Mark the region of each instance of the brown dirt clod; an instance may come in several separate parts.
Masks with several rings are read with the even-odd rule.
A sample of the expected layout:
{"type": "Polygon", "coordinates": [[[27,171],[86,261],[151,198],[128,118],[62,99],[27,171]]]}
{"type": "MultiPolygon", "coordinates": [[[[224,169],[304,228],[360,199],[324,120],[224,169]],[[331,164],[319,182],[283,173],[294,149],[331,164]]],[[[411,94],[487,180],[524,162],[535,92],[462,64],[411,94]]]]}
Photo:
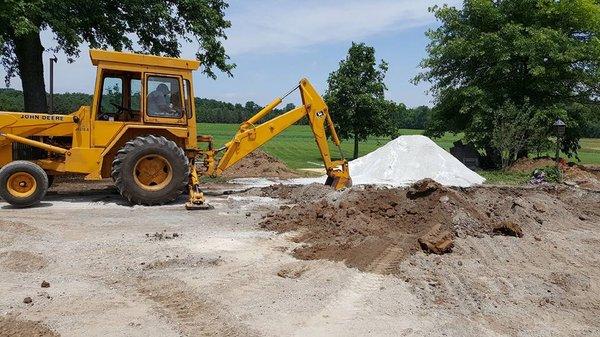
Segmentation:
{"type": "Polygon", "coordinates": [[[433,226],[428,233],[418,239],[420,245],[422,250],[426,252],[440,255],[445,254],[451,252],[454,245],[454,234],[450,231],[446,230],[441,232],[441,225],[437,224],[439,225],[433,226]]]}
{"type": "Polygon", "coordinates": [[[297,279],[301,277],[308,269],[308,267],[303,265],[304,266],[292,266],[283,268],[277,272],[277,275],[282,278],[295,279],[297,279]]]}
{"type": "Polygon", "coordinates": [[[442,187],[439,183],[431,179],[423,179],[413,184],[407,191],[407,195],[410,199],[414,199],[426,196],[436,191],[442,187]]]}
{"type": "Polygon", "coordinates": [[[523,237],[523,232],[522,228],[518,225],[512,222],[502,222],[494,227],[493,230],[494,233],[507,236],[522,237],[523,237]]]}
{"type": "Polygon", "coordinates": [[[48,288],[50,287],[50,283],[44,280],[43,282],[42,280],[41,287],[44,288],[48,288]]]}

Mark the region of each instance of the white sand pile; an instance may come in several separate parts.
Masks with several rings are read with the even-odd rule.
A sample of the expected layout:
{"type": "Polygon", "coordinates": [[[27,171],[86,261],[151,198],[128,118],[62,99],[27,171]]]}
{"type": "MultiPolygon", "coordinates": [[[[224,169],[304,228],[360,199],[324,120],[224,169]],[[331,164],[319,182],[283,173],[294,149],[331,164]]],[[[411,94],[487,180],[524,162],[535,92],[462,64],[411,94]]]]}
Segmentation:
{"type": "MultiPolygon", "coordinates": [[[[425,178],[430,178],[444,185],[466,187],[483,183],[485,179],[468,168],[452,155],[425,136],[417,135],[413,136],[400,136],[374,151],[364,156],[349,162],[350,175],[354,185],[364,185],[369,184],[395,186],[406,186],[425,178]]],[[[322,183],[326,181],[326,176],[315,178],[301,178],[284,180],[265,178],[242,178],[233,180],[234,183],[257,187],[262,187],[280,183],[287,184],[299,184],[322,183]]]]}
{"type": "Polygon", "coordinates": [[[350,172],[354,185],[367,184],[382,184],[396,186],[404,186],[425,178],[430,178],[444,185],[466,187],[483,183],[485,179],[465,166],[456,158],[425,136],[415,135],[417,136],[401,136],[372,152],[349,163],[350,172]]]}

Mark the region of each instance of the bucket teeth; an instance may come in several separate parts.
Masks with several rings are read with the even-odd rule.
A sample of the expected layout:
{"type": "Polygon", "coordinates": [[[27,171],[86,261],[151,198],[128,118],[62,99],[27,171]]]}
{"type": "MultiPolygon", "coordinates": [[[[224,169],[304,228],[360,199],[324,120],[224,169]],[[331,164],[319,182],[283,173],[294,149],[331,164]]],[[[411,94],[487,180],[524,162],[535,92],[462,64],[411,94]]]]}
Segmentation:
{"type": "Polygon", "coordinates": [[[326,181],[324,185],[330,186],[337,190],[341,190],[340,189],[352,187],[352,180],[351,178],[339,177],[333,177],[329,176],[326,181]]]}

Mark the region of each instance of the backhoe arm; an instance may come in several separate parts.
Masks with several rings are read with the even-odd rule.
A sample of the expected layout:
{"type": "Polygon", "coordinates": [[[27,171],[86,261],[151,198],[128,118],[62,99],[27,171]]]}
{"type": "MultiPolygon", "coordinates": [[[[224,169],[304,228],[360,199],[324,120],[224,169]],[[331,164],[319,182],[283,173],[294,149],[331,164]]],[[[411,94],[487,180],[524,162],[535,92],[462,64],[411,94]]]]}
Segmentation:
{"type": "Polygon", "coordinates": [[[299,85],[282,98],[277,98],[247,121],[242,124],[234,137],[221,149],[213,149],[212,144],[212,137],[206,136],[199,136],[197,141],[209,143],[208,149],[201,151],[204,157],[204,171],[198,172],[193,160],[190,164],[191,175],[189,201],[186,205],[187,210],[204,209],[211,208],[205,202],[204,196],[200,188],[200,176],[217,176],[243,158],[279,134],[304,117],[307,117],[325,166],[328,178],[324,184],[340,189],[353,185],[349,173],[348,163],[343,157],[339,139],[333,124],[326,104],[307,79],[302,79],[299,85]],[[303,105],[261,124],[256,124],[281,103],[283,99],[297,89],[299,89],[303,105]],[[339,148],[341,160],[332,160],[330,154],[326,131],[326,124],[334,144],[339,148]],[[221,151],[226,151],[217,162],[216,155],[221,151]]]}
{"type": "Polygon", "coordinates": [[[339,189],[351,185],[347,161],[343,159],[343,155],[340,150],[341,160],[332,160],[327,139],[326,124],[334,143],[339,148],[340,142],[331,119],[327,106],[323,99],[316,91],[307,79],[302,79],[298,87],[302,100],[302,105],[290,111],[258,125],[257,123],[282,102],[282,98],[277,98],[247,121],[242,124],[233,139],[225,145],[226,151],[217,164],[213,174],[218,176],[225,170],[282,132],[301,119],[306,116],[309,122],[328,175],[327,184],[339,189]]]}

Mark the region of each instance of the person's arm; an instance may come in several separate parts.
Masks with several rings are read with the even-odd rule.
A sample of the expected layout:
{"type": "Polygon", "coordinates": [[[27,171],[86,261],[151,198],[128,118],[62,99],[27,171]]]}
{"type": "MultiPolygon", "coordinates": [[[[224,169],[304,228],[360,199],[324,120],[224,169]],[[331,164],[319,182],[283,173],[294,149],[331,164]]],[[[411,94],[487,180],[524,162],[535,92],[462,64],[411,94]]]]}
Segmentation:
{"type": "Polygon", "coordinates": [[[172,114],[172,110],[166,99],[164,95],[158,95],[157,97],[157,101],[156,101],[159,112],[163,114],[168,115],[172,114]]]}

